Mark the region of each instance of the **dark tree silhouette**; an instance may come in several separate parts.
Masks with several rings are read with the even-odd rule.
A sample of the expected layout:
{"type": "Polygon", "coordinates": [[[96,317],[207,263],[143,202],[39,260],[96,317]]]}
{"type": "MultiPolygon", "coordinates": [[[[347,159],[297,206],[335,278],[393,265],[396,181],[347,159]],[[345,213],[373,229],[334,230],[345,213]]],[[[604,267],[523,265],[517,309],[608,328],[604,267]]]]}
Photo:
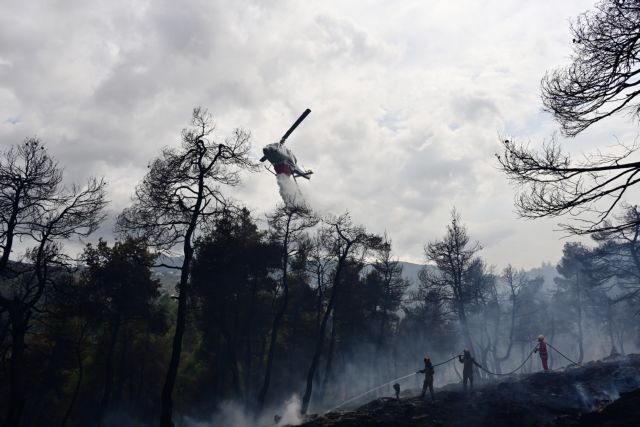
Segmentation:
{"type": "Polygon", "coordinates": [[[353,225],[348,213],[336,218],[331,217],[325,220],[332,237],[332,251],[335,262],[335,272],[333,278],[333,283],[328,300],[327,306],[323,314],[315,344],[315,349],[312,360],[307,373],[305,392],[302,399],[301,413],[305,414],[308,408],[313,388],[313,382],[324,344],[327,322],[334,308],[335,302],[341,288],[342,272],[349,257],[359,252],[361,253],[371,248],[378,248],[381,243],[381,237],[366,233],[363,227],[353,225]]]}
{"type": "Polygon", "coordinates": [[[379,328],[376,337],[378,354],[386,344],[387,337],[391,335],[390,326],[391,321],[395,316],[406,290],[410,284],[402,275],[403,269],[398,260],[393,258],[391,248],[391,241],[385,233],[381,247],[376,253],[374,261],[372,265],[373,269],[367,277],[367,281],[376,286],[370,286],[369,292],[375,292],[370,288],[374,288],[377,291],[376,306],[379,307],[379,328]]]}
{"type": "Polygon", "coordinates": [[[19,425],[25,403],[25,336],[46,289],[56,281],[52,269],[59,268],[65,261],[61,251],[61,242],[74,236],[86,236],[95,231],[104,217],[102,211],[105,205],[105,182],[91,178],[85,187],[73,186],[66,189],[62,184],[62,171],[37,138],[29,138],[23,144],[15,146],[0,155],[0,249],[2,253],[0,260],[0,279],[6,283],[0,294],[0,306],[8,312],[11,335],[10,394],[9,410],[4,425],[19,425]],[[26,258],[19,262],[10,263],[10,256],[14,248],[15,239],[34,242],[35,246],[27,252],[26,258]]]}
{"type": "Polygon", "coordinates": [[[468,278],[468,274],[473,265],[477,251],[482,248],[476,243],[471,243],[465,226],[460,223],[460,215],[453,209],[451,216],[451,223],[447,227],[447,232],[443,238],[429,243],[425,246],[425,254],[427,261],[433,263],[437,269],[433,270],[426,268],[420,272],[419,279],[427,290],[433,289],[443,299],[449,303],[453,312],[458,316],[465,343],[473,352],[474,346],[468,323],[468,307],[472,297],[472,287],[468,278]]]}
{"type": "Polygon", "coordinates": [[[561,277],[554,278],[558,286],[555,297],[565,307],[564,312],[566,315],[565,323],[570,327],[570,331],[577,341],[578,349],[578,357],[577,362],[582,363],[584,356],[584,324],[586,299],[585,295],[590,287],[594,286],[592,274],[590,251],[580,243],[566,243],[563,249],[563,256],[557,266],[557,270],[561,277]]]}
{"type": "Polygon", "coordinates": [[[552,139],[550,143],[545,143],[541,152],[531,148],[526,144],[505,140],[503,154],[497,156],[501,167],[511,181],[518,186],[520,190],[515,202],[519,215],[525,218],[557,217],[566,214],[574,217],[574,222],[561,224],[562,228],[573,234],[585,234],[634,226],[633,222],[613,225],[606,222],[611,213],[621,200],[629,188],[640,182],[640,162],[624,161],[635,152],[635,148],[624,147],[625,153],[621,155],[596,154],[579,163],[573,162],[568,154],[563,153],[557,139],[552,139]]]}
{"type": "Polygon", "coordinates": [[[191,262],[193,257],[193,244],[200,231],[207,228],[227,205],[219,187],[221,185],[233,186],[239,184],[239,170],[252,170],[258,167],[249,158],[250,134],[237,128],[231,137],[220,144],[211,139],[215,128],[211,114],[205,109],[195,108],[192,115],[191,127],[183,130],[181,148],[164,148],[161,156],[150,164],[148,173],[136,190],[133,206],[124,210],[117,220],[117,229],[124,233],[144,236],[150,244],[162,252],[182,244],[183,257],[180,280],[177,286],[178,296],[178,307],[172,353],[161,398],[162,408],[160,425],[164,427],[172,425],[173,400],[172,396],[179,364],[187,313],[188,288],[191,262]]]}
{"type": "Polygon", "coordinates": [[[156,258],[149,253],[143,241],[129,238],[110,247],[101,239],[96,246],[88,245],[84,252],[83,257],[86,267],[82,274],[80,285],[85,300],[92,311],[91,316],[94,321],[104,326],[107,345],[105,361],[104,387],[100,404],[102,416],[109,407],[113,392],[114,368],[114,352],[119,339],[124,347],[128,346],[126,328],[128,324],[137,319],[148,319],[152,310],[151,302],[159,296],[158,289],[160,285],[157,279],[152,279],[150,267],[156,258]],[[126,334],[120,339],[123,329],[126,334]]]}
{"type": "Polygon", "coordinates": [[[564,133],[569,136],[575,136],[593,124],[618,112],[627,111],[636,116],[640,113],[640,105],[635,98],[640,92],[640,85],[638,64],[640,60],[640,6],[636,0],[602,0],[595,6],[595,10],[580,15],[571,27],[574,51],[572,62],[568,67],[555,70],[546,74],[542,81],[542,97],[545,107],[552,112],[561,125],[564,133]]]}
{"type": "Polygon", "coordinates": [[[606,229],[591,236],[599,244],[594,250],[594,256],[596,260],[600,275],[604,275],[603,282],[613,277],[617,277],[617,293],[612,301],[613,305],[626,300],[633,302],[640,300],[640,211],[637,206],[625,205],[621,214],[615,216],[615,222],[608,223],[606,229]]]}
{"type": "Polygon", "coordinates": [[[254,403],[262,376],[261,370],[274,300],[271,296],[277,287],[275,273],[280,265],[281,246],[268,240],[264,231],[259,231],[248,210],[243,209],[236,215],[229,211],[217,220],[214,228],[205,236],[197,242],[191,280],[193,301],[198,307],[195,316],[202,334],[202,341],[198,347],[198,352],[207,361],[205,374],[199,375],[198,392],[205,404],[209,404],[212,396],[222,398],[244,396],[247,402],[254,403]]]}
{"type": "Polygon", "coordinates": [[[315,313],[315,325],[318,330],[320,327],[323,311],[323,305],[326,301],[327,288],[329,287],[330,276],[330,269],[332,265],[332,260],[331,255],[328,250],[329,245],[328,241],[330,237],[326,229],[322,229],[312,238],[309,250],[308,270],[309,274],[313,276],[313,282],[315,282],[315,304],[316,308],[315,313]]]}
{"type": "MultiPolygon", "coordinates": [[[[542,82],[542,99],[545,106],[559,122],[565,135],[573,137],[595,123],[617,113],[628,112],[637,117],[640,112],[640,105],[636,98],[640,91],[638,62],[640,50],[640,7],[635,0],[604,0],[597,4],[595,10],[582,14],[572,26],[574,54],[570,66],[547,73],[542,82]]],[[[566,214],[576,217],[575,221],[560,225],[572,234],[592,233],[606,228],[605,221],[630,187],[640,182],[640,163],[635,156],[637,146],[620,144],[620,150],[612,154],[597,152],[577,161],[564,152],[559,142],[554,138],[539,150],[505,139],[503,153],[497,157],[507,177],[522,189],[515,201],[520,215],[528,218],[555,217],[566,214]]]]}
{"type": "Polygon", "coordinates": [[[521,289],[525,287],[528,279],[525,272],[522,270],[518,271],[510,264],[502,271],[502,278],[508,289],[508,298],[511,302],[509,330],[508,337],[508,344],[504,356],[496,356],[497,369],[500,369],[499,363],[508,360],[510,356],[514,341],[514,336],[517,313],[521,305],[518,298],[521,289]]]}
{"type": "Polygon", "coordinates": [[[307,230],[317,224],[319,220],[308,206],[298,203],[287,203],[276,207],[276,211],[267,217],[271,230],[272,240],[278,243],[282,248],[281,263],[282,276],[280,289],[282,293],[280,304],[273,319],[267,356],[264,380],[258,396],[258,409],[261,410],[264,405],[269,388],[276,345],[279,329],[289,303],[289,269],[290,257],[295,256],[298,251],[302,234],[307,230]]]}

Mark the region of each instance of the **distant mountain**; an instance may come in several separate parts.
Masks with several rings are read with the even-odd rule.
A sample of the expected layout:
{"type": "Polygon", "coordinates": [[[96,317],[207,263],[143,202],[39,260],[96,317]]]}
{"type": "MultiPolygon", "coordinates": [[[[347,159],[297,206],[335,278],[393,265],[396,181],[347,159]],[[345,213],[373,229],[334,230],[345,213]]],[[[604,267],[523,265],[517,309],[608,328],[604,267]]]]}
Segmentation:
{"type": "MultiPolygon", "coordinates": [[[[552,289],[555,285],[554,279],[559,276],[554,264],[548,263],[542,263],[541,266],[530,269],[525,271],[528,276],[532,278],[540,276],[544,279],[544,283],[543,287],[545,290],[552,289]]],[[[400,263],[403,268],[403,277],[411,282],[415,287],[419,283],[418,276],[419,271],[422,269],[423,265],[402,261],[400,263]]]]}
{"type": "MultiPolygon", "coordinates": [[[[551,289],[554,285],[554,278],[558,276],[555,266],[550,263],[543,263],[540,267],[536,267],[525,271],[531,277],[543,276],[544,282],[543,289],[551,289]]],[[[157,267],[153,269],[155,275],[162,283],[168,289],[173,293],[174,286],[180,278],[180,271],[172,268],[162,267],[157,267]]],[[[402,261],[399,262],[403,269],[403,277],[412,283],[412,288],[417,286],[419,282],[418,275],[423,265],[402,261]]],[[[180,266],[182,262],[182,257],[164,257],[157,262],[170,266],[180,266]]]]}
{"type": "Polygon", "coordinates": [[[403,277],[411,282],[417,285],[418,281],[418,272],[424,267],[421,265],[403,261],[400,261],[400,265],[402,266],[403,270],[403,277]]]}

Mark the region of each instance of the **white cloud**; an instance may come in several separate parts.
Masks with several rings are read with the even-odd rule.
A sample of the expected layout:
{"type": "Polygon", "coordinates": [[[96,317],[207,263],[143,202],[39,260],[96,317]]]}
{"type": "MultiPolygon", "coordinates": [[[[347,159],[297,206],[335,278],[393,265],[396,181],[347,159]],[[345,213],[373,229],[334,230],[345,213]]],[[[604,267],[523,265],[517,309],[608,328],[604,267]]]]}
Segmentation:
{"type": "MultiPolygon", "coordinates": [[[[540,113],[539,82],[545,71],[567,62],[570,51],[569,20],[590,6],[582,1],[412,1],[394,2],[374,1],[165,1],[44,2],[7,2],[0,17],[0,143],[5,147],[35,133],[44,139],[66,169],[69,179],[82,180],[91,175],[104,175],[109,182],[113,213],[125,206],[134,187],[161,146],[176,144],[194,106],[203,105],[215,114],[221,139],[236,125],[253,131],[256,159],[262,145],[277,140],[306,106],[314,111],[288,142],[304,165],[316,172],[311,181],[300,183],[307,198],[323,211],[351,211],[355,221],[361,222],[377,233],[387,229],[401,258],[421,261],[424,242],[442,236],[452,205],[456,205],[474,237],[483,241],[490,264],[531,266],[560,257],[562,244],[550,221],[524,222],[513,214],[513,193],[493,158],[500,134],[513,134],[537,143],[558,127],[547,114],[540,113]]],[[[280,200],[273,175],[250,174],[232,194],[257,212],[269,210],[280,200]]],[[[570,143],[578,151],[596,146],[615,132],[627,139],[635,128],[621,119],[598,127],[570,143]]]]}

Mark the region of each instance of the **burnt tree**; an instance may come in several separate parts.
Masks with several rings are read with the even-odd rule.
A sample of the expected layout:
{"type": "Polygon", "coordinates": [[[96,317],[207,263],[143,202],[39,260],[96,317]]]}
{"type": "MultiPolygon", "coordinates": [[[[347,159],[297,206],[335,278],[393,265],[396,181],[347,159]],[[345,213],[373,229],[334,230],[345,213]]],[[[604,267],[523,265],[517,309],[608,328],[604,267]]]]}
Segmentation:
{"type": "MultiPolygon", "coordinates": [[[[571,65],[548,73],[542,80],[542,99],[545,106],[559,122],[565,135],[574,137],[593,124],[617,113],[629,113],[637,118],[640,112],[637,96],[640,92],[639,68],[640,6],[634,0],[603,0],[598,3],[593,11],[582,14],[572,25],[573,41],[573,55],[571,65]]],[[[562,149],[561,144],[554,138],[540,149],[508,140],[503,141],[503,153],[497,156],[502,169],[521,190],[516,199],[516,205],[520,215],[528,218],[555,217],[567,214],[577,217],[575,222],[560,225],[571,233],[578,234],[592,233],[611,227],[604,223],[629,188],[640,182],[640,162],[633,160],[638,146],[620,144],[620,150],[605,152],[597,151],[577,161],[562,149]]],[[[634,226],[632,224],[617,224],[618,228],[634,226]]]]}
{"type": "Polygon", "coordinates": [[[289,268],[290,258],[297,254],[301,238],[304,232],[318,223],[318,219],[307,205],[301,204],[288,203],[276,207],[275,212],[268,216],[272,240],[280,245],[282,251],[281,256],[281,267],[282,275],[279,286],[274,294],[274,304],[280,290],[282,295],[272,323],[265,372],[264,380],[258,396],[258,407],[260,411],[264,405],[269,388],[276,345],[279,329],[289,303],[289,268]]]}
{"type": "Polygon", "coordinates": [[[302,414],[307,413],[313,388],[313,383],[323,349],[327,323],[332,313],[341,288],[342,272],[349,258],[360,252],[360,255],[369,248],[378,248],[381,243],[381,237],[366,233],[363,227],[353,225],[348,213],[336,218],[326,218],[327,230],[330,234],[333,258],[335,263],[335,271],[328,301],[321,320],[317,334],[314,353],[307,374],[305,391],[303,397],[301,409],[302,414]]]}
{"type": "Polygon", "coordinates": [[[8,313],[11,342],[10,376],[9,380],[10,402],[4,425],[20,425],[25,402],[25,337],[35,314],[42,310],[40,306],[47,289],[55,283],[55,270],[59,270],[65,263],[61,242],[76,236],[87,236],[97,229],[104,217],[102,211],[106,204],[105,195],[106,183],[102,180],[90,179],[85,187],[73,185],[70,189],[62,185],[62,171],[37,138],[29,138],[23,144],[15,146],[0,155],[0,275],[3,285],[0,294],[0,307],[8,313]],[[34,244],[27,252],[25,258],[18,260],[10,260],[16,239],[34,244]]]}
{"type": "Polygon", "coordinates": [[[547,110],[551,112],[560,123],[565,134],[569,136],[575,136],[593,124],[618,112],[628,112],[636,116],[640,113],[640,105],[636,98],[640,91],[640,85],[638,65],[640,61],[640,6],[636,0],[602,0],[595,6],[595,10],[581,14],[571,26],[573,38],[573,52],[571,65],[546,74],[542,81],[542,100],[547,110]]]}
{"type": "Polygon", "coordinates": [[[221,192],[220,185],[233,186],[239,184],[239,170],[254,170],[257,166],[249,159],[250,143],[250,133],[237,129],[223,142],[216,142],[212,137],[215,128],[211,114],[206,109],[194,108],[190,127],[182,130],[181,148],[164,148],[160,157],[149,164],[149,171],[136,189],[133,205],[125,210],[118,218],[117,228],[120,232],[144,236],[149,244],[159,251],[167,251],[177,246],[182,246],[183,261],[179,269],[181,273],[177,286],[178,311],[170,361],[161,398],[161,426],[172,426],[173,400],[172,396],[179,364],[186,321],[190,267],[193,257],[193,245],[201,230],[205,230],[228,205],[221,192]]]}
{"type": "Polygon", "coordinates": [[[447,227],[447,232],[441,240],[432,241],[425,246],[425,252],[426,260],[435,266],[436,270],[425,268],[419,273],[419,279],[426,290],[433,290],[444,300],[448,302],[459,321],[465,343],[474,353],[474,345],[468,323],[468,311],[472,296],[472,289],[468,280],[468,274],[473,265],[476,253],[481,249],[479,244],[471,242],[465,226],[460,223],[460,217],[454,208],[451,217],[451,222],[447,227]]]}

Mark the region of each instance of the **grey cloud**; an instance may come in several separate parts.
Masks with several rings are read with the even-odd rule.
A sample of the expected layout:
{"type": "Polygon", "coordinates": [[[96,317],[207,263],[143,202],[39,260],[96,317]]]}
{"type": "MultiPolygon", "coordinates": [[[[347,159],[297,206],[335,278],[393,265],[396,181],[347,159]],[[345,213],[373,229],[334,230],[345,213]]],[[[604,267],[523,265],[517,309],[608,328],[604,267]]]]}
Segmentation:
{"type": "Polygon", "coordinates": [[[323,54],[330,57],[334,60],[338,57],[345,57],[351,60],[367,60],[377,55],[378,51],[377,46],[372,43],[366,32],[358,28],[349,21],[326,15],[319,15],[315,20],[320,32],[322,43],[323,54]]]}
{"type": "Polygon", "coordinates": [[[466,123],[470,122],[475,124],[479,121],[485,122],[494,122],[500,115],[499,110],[494,101],[490,99],[488,95],[480,94],[475,95],[469,94],[470,95],[465,95],[453,97],[452,102],[452,107],[456,120],[466,123]]]}
{"type": "MultiPolygon", "coordinates": [[[[536,235],[536,225],[521,227],[513,215],[510,191],[492,162],[498,134],[509,127],[536,137],[555,125],[546,117],[539,117],[538,83],[542,72],[568,51],[565,20],[586,8],[580,0],[564,1],[557,14],[534,3],[518,7],[493,0],[483,6],[469,0],[460,4],[415,2],[391,5],[385,2],[373,2],[364,11],[361,4],[338,1],[316,2],[276,1],[133,1],[11,2],[0,16],[0,144],[4,147],[35,134],[41,136],[64,165],[68,179],[81,182],[91,175],[104,174],[110,183],[111,219],[125,204],[149,162],[163,146],[176,144],[194,106],[207,106],[216,118],[220,139],[238,125],[252,130],[257,157],[262,144],[275,141],[306,106],[314,112],[287,142],[303,164],[316,172],[311,181],[299,184],[318,210],[351,210],[355,221],[366,223],[375,233],[388,229],[400,256],[419,260],[424,242],[441,235],[452,205],[457,205],[464,216],[492,246],[496,259],[508,261],[509,251],[499,246],[536,235]],[[531,56],[522,56],[522,50],[542,46],[541,37],[547,42],[531,56]],[[531,26],[537,31],[520,31],[531,26]]],[[[260,215],[280,201],[272,175],[250,175],[231,194],[260,215]]],[[[534,266],[552,250],[541,250],[528,260],[534,266]]],[[[549,241],[547,249],[560,244],[549,241]]]]}

